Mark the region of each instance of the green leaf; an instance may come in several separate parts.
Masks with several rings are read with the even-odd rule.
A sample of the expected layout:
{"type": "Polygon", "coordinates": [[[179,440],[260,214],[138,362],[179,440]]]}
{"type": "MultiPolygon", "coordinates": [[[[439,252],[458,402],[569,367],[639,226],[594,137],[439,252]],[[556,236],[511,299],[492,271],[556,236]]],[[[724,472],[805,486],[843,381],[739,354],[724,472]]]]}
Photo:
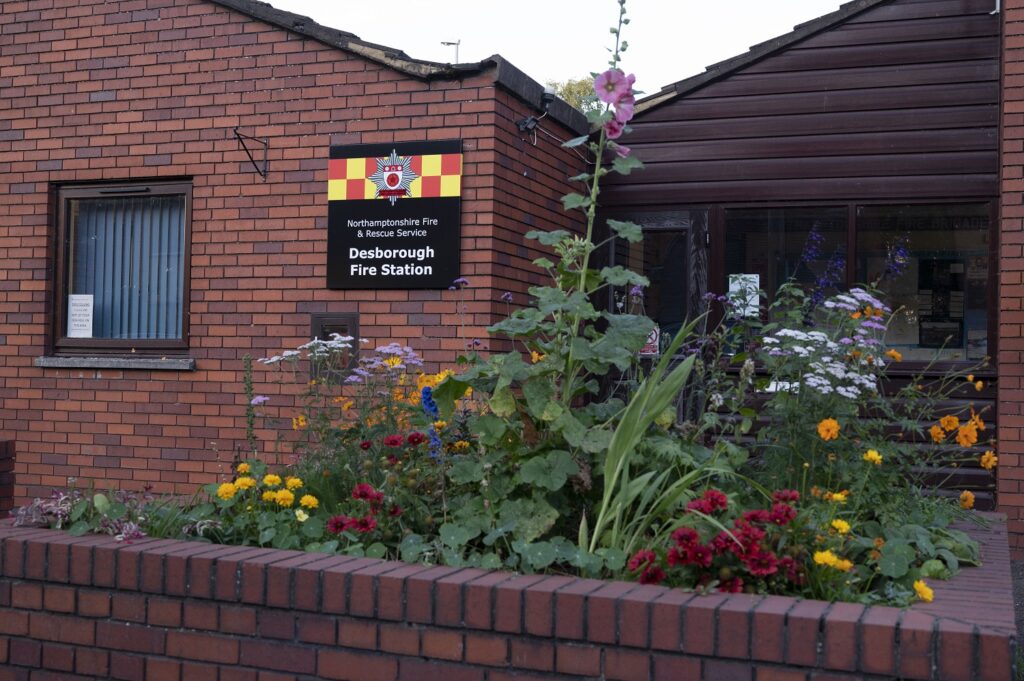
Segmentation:
{"type": "Polygon", "coordinates": [[[402,561],[410,563],[418,562],[425,548],[423,538],[417,534],[411,534],[404,537],[399,547],[399,553],[402,561]]]}
{"type": "Polygon", "coordinates": [[[89,507],[89,503],[85,500],[80,500],[74,504],[71,511],[70,518],[73,522],[79,520],[89,507]]]}
{"type": "Polygon", "coordinates": [[[318,517],[312,517],[301,524],[301,532],[304,536],[312,539],[316,539],[322,537],[324,533],[325,525],[324,521],[318,517]]]}
{"type": "Polygon", "coordinates": [[[481,481],[484,477],[484,470],[480,461],[463,458],[454,463],[448,473],[448,477],[456,484],[467,484],[481,481]]]}
{"type": "Polygon", "coordinates": [[[127,508],[125,504],[118,502],[110,504],[108,511],[104,514],[113,519],[120,519],[125,517],[127,513],[127,508]]]}
{"type": "Polygon", "coordinates": [[[551,529],[559,517],[559,512],[544,500],[532,499],[512,499],[504,502],[501,506],[501,523],[514,522],[513,534],[520,540],[526,542],[534,541],[551,529]]]}
{"type": "Polygon", "coordinates": [[[613,170],[623,175],[628,175],[635,169],[643,168],[642,162],[635,156],[631,155],[630,156],[622,157],[617,156],[613,161],[612,166],[613,170]]]}
{"type": "Polygon", "coordinates": [[[277,533],[277,527],[270,527],[261,531],[258,538],[258,544],[264,545],[272,541],[275,537],[277,533]]]}
{"type": "Polygon", "coordinates": [[[450,418],[457,400],[463,397],[470,386],[469,384],[453,377],[449,377],[431,391],[432,397],[437,405],[442,418],[450,418]]]}
{"type": "Polygon", "coordinates": [[[649,286],[649,281],[646,277],[619,265],[614,267],[604,267],[600,272],[602,279],[612,286],[623,286],[632,285],[649,286]]]}
{"type": "Polygon", "coordinates": [[[489,406],[495,415],[502,418],[507,418],[516,412],[516,404],[515,399],[511,391],[508,387],[503,387],[495,392],[488,401],[489,406]]]}
{"type": "Polygon", "coordinates": [[[471,431],[476,433],[481,443],[488,446],[492,446],[499,443],[507,431],[507,427],[504,421],[493,414],[485,414],[476,417],[472,422],[471,431]]]}
{"type": "Polygon", "coordinates": [[[898,579],[907,574],[911,565],[916,557],[916,553],[912,546],[902,541],[890,541],[883,546],[878,563],[879,568],[882,574],[893,579],[898,579]]]}
{"type": "Polygon", "coordinates": [[[375,542],[366,548],[365,556],[369,558],[381,559],[385,557],[387,553],[387,548],[383,543],[375,542]]]}
{"type": "Polygon", "coordinates": [[[531,230],[524,235],[527,239],[539,241],[541,244],[551,246],[556,245],[568,238],[571,237],[571,233],[565,230],[541,231],[543,230],[531,230]]]}
{"type": "Polygon", "coordinates": [[[643,241],[643,235],[642,228],[638,225],[630,221],[624,221],[608,219],[607,223],[610,229],[619,237],[631,243],[637,243],[643,241]]]}
{"type": "Polygon", "coordinates": [[[583,424],[573,415],[571,411],[564,411],[556,420],[552,422],[551,428],[556,432],[560,432],[567,442],[573,447],[580,447],[586,434],[587,430],[583,424]]]}
{"type": "Polygon", "coordinates": [[[527,409],[534,418],[545,420],[553,420],[553,418],[543,419],[543,416],[547,410],[554,394],[554,388],[549,379],[545,376],[538,376],[527,380],[522,386],[523,394],[527,404],[527,409]]]}
{"type": "Polygon", "coordinates": [[[625,567],[627,559],[627,555],[623,550],[612,548],[597,549],[596,554],[604,559],[604,562],[608,569],[614,572],[620,571],[625,567]]]}
{"type": "Polygon", "coordinates": [[[583,135],[578,137],[570,139],[561,145],[565,148],[572,148],[577,147],[586,143],[589,139],[589,135],[583,135]]]}
{"type": "Polygon", "coordinates": [[[570,476],[576,475],[579,471],[579,467],[568,452],[558,450],[549,452],[546,456],[537,456],[525,462],[520,469],[520,476],[524,483],[556,491],[562,488],[570,476]]]}
{"type": "Polygon", "coordinates": [[[111,505],[111,503],[105,494],[98,493],[93,496],[93,505],[100,514],[106,515],[111,505]]]}
{"type": "Polygon", "coordinates": [[[495,570],[503,568],[501,557],[494,553],[487,553],[482,556],[479,565],[482,569],[490,569],[495,570]]]}
{"type": "Polygon", "coordinates": [[[452,523],[444,523],[439,530],[439,536],[443,544],[451,548],[460,549],[466,545],[466,544],[480,533],[464,526],[452,523]]]}
{"type": "Polygon", "coordinates": [[[551,260],[541,257],[543,258],[538,258],[533,261],[533,264],[543,269],[548,270],[554,268],[554,264],[551,260]]]}
{"type": "Polygon", "coordinates": [[[549,566],[555,559],[557,555],[556,549],[550,542],[537,542],[523,545],[517,551],[523,558],[526,563],[534,570],[541,570],[549,566]]]}
{"type": "Polygon", "coordinates": [[[82,536],[90,530],[90,526],[87,521],[79,520],[71,525],[67,532],[74,537],[82,536]]]}
{"type": "Polygon", "coordinates": [[[578,208],[585,208],[589,206],[591,202],[589,198],[577,193],[570,193],[561,198],[564,210],[570,210],[578,208]]]}
{"type": "Polygon", "coordinates": [[[589,453],[597,454],[605,451],[609,444],[612,436],[611,432],[605,429],[597,428],[591,428],[586,432],[581,445],[583,450],[589,453]]]}

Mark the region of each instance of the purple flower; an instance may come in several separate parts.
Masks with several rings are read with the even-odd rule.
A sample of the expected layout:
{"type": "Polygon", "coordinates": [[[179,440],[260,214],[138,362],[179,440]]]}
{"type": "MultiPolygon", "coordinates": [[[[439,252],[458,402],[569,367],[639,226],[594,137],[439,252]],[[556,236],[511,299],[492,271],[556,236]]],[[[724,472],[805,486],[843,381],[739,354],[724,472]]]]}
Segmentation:
{"type": "Polygon", "coordinates": [[[627,76],[619,69],[610,69],[596,76],[594,83],[595,94],[600,101],[609,104],[615,104],[624,96],[631,93],[635,78],[632,74],[627,76]]]}
{"type": "Polygon", "coordinates": [[[259,406],[269,402],[270,398],[267,396],[262,395],[258,395],[253,397],[250,403],[251,406],[259,406]]]}
{"type": "Polygon", "coordinates": [[[625,158],[629,156],[631,152],[631,148],[625,145],[619,144],[614,144],[613,148],[616,155],[622,158],[625,158]]]}
{"type": "Polygon", "coordinates": [[[507,291],[501,295],[501,301],[507,303],[511,304],[513,301],[513,294],[507,291]]]}
{"type": "Polygon", "coordinates": [[[884,325],[872,320],[867,320],[861,323],[863,327],[872,329],[877,330],[881,330],[883,331],[887,329],[884,325]]]}
{"type": "Polygon", "coordinates": [[[470,282],[466,279],[461,277],[454,280],[453,285],[460,287],[465,286],[469,286],[470,282]]]}
{"type": "Polygon", "coordinates": [[[643,300],[644,296],[644,287],[638,284],[633,286],[630,290],[629,295],[636,299],[643,300]]]}

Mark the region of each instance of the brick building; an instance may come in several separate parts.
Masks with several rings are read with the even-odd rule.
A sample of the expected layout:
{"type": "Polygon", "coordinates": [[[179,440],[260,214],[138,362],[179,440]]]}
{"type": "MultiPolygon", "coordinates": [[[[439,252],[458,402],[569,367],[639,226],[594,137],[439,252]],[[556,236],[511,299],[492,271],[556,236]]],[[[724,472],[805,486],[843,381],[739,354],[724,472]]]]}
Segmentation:
{"type": "Polygon", "coordinates": [[[456,299],[465,295],[466,332],[479,338],[505,307],[499,297],[505,290],[521,295],[536,277],[523,235],[531,226],[571,226],[558,201],[582,161],[557,143],[586,130],[583,115],[556,100],[535,134],[521,132],[516,122],[541,113],[542,87],[500,57],[456,66],[425,62],[250,0],[31,0],[0,3],[0,328],[0,440],[15,441],[17,499],[40,495],[74,477],[134,488],[150,482],[161,492],[190,492],[222,471],[244,437],[243,356],[266,357],[307,341],[327,317],[377,344],[395,341],[412,345],[435,368],[450,363],[466,341],[457,334],[456,299]],[[472,281],[467,290],[328,290],[326,284],[329,150],[333,145],[418,143],[439,140],[462,140],[461,275],[472,281]],[[66,293],[118,289],[119,283],[86,281],[94,276],[122,277],[132,267],[151,295],[95,302],[99,330],[102,304],[113,310],[93,339],[78,338],[67,322],[66,293]],[[148,239],[130,231],[130,214],[162,244],[150,261],[119,244],[145,251],[148,239]]]}

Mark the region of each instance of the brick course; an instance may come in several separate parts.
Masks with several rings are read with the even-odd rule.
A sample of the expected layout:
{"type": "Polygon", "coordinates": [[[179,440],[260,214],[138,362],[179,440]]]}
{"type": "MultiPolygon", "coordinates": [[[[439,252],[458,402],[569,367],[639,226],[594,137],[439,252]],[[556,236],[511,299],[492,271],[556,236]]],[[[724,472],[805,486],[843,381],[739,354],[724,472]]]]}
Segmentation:
{"type": "Polygon", "coordinates": [[[184,551],[197,545],[149,538],[127,545],[106,537],[71,538],[61,533],[0,525],[0,678],[25,678],[34,669],[122,679],[193,678],[302,680],[313,678],[394,681],[441,678],[486,681],[559,679],[804,681],[831,679],[878,681],[889,678],[994,681],[1013,678],[1016,650],[1012,608],[997,605],[1012,601],[1005,525],[997,520],[990,531],[977,530],[986,567],[965,569],[952,583],[936,583],[936,601],[906,610],[745,595],[701,596],[653,586],[569,578],[528,579],[470,569],[432,569],[404,564],[222,546],[204,554],[184,551]],[[531,633],[537,614],[526,607],[508,607],[509,598],[518,604],[543,603],[555,624],[531,633]],[[329,604],[355,604],[365,592],[377,595],[376,601],[347,609],[329,604]],[[189,577],[182,590],[171,575],[183,562],[189,577]],[[66,562],[72,554],[89,569],[69,575],[66,562]],[[403,602],[419,619],[403,617],[394,604],[403,602]],[[296,586],[282,592],[269,586],[279,582],[296,586]],[[460,604],[457,615],[449,605],[454,595],[460,604]]]}
{"type": "MultiPolygon", "coordinates": [[[[463,308],[467,338],[487,338],[484,329],[506,312],[499,296],[508,289],[521,301],[540,275],[529,263],[537,254],[522,237],[531,228],[573,228],[573,219],[561,212],[558,198],[568,190],[566,178],[581,171],[581,159],[542,134],[535,143],[516,129],[515,121],[538,111],[500,83],[496,67],[422,79],[354,53],[262,21],[207,0],[9,0],[0,4],[0,224],[0,375],[0,440],[16,440],[17,501],[45,495],[71,477],[126,489],[152,484],[158,492],[186,493],[224,473],[244,439],[244,397],[240,394],[242,356],[264,357],[307,341],[311,313],[360,313],[360,334],[377,344],[394,340],[415,347],[434,369],[451,364],[468,339],[460,336],[458,308],[463,308]],[[190,326],[195,372],[35,368],[32,360],[46,354],[53,301],[54,187],[60,184],[183,177],[193,182],[190,326]],[[327,154],[331,144],[395,142],[462,138],[464,145],[462,272],[474,284],[468,291],[330,291],[326,289],[327,154]],[[236,125],[242,133],[269,138],[269,178],[263,183],[232,134],[236,125]]],[[[256,378],[259,391],[272,397],[268,413],[287,422],[295,401],[259,366],[256,378]]],[[[543,127],[562,139],[577,135],[548,117],[543,127]]],[[[273,443],[271,427],[262,434],[273,443]]]]}

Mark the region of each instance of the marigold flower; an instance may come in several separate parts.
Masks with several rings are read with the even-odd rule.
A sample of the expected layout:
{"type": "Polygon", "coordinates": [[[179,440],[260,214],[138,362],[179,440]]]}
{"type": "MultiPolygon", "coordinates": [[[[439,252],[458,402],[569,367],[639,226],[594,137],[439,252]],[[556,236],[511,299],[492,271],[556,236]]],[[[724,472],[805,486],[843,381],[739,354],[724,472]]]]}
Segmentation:
{"type": "Polygon", "coordinates": [[[828,550],[816,551],[813,555],[813,560],[815,564],[830,566],[834,565],[838,559],[832,551],[828,550]]]}
{"type": "Polygon", "coordinates": [[[959,427],[959,420],[957,416],[953,415],[945,415],[939,421],[939,423],[946,432],[951,432],[959,427]]]}
{"type": "Polygon", "coordinates": [[[973,374],[969,374],[966,376],[966,380],[969,382],[974,382],[975,379],[973,374]]]}
{"type": "Polygon", "coordinates": [[[235,484],[228,482],[224,482],[218,488],[216,494],[219,498],[226,501],[232,499],[237,492],[237,488],[235,484]]]}
{"type": "Polygon", "coordinates": [[[984,382],[980,380],[979,380],[974,383],[975,390],[980,392],[984,387],[984,382]]]}
{"type": "Polygon", "coordinates": [[[924,602],[929,603],[934,600],[934,593],[924,580],[916,580],[913,584],[914,591],[919,599],[924,602]]]}
{"type": "Polygon", "coordinates": [[[972,423],[967,423],[959,428],[957,432],[956,439],[959,445],[963,447],[970,447],[977,443],[978,439],[978,432],[976,426],[972,423]]]}
{"type": "Polygon", "coordinates": [[[841,519],[836,519],[831,522],[831,527],[840,535],[844,535],[848,534],[851,528],[849,523],[841,519]]]}
{"type": "Polygon", "coordinates": [[[295,509],[295,516],[298,522],[302,523],[308,520],[309,516],[306,512],[301,509],[295,509]]]}
{"type": "Polygon", "coordinates": [[[933,440],[937,444],[941,444],[945,439],[946,435],[945,431],[940,425],[934,425],[929,428],[929,433],[933,440]]]}
{"type": "Polygon", "coordinates": [[[959,502],[961,509],[968,510],[974,507],[975,501],[975,496],[970,490],[963,490],[959,497],[959,502]]]}
{"type": "Polygon", "coordinates": [[[250,472],[250,464],[243,462],[238,464],[236,470],[238,474],[246,474],[250,472]]]}
{"type": "Polygon", "coordinates": [[[302,487],[304,483],[303,483],[302,479],[294,476],[290,476],[285,479],[285,485],[287,489],[292,490],[302,487]]]}
{"type": "Polygon", "coordinates": [[[265,490],[262,494],[261,499],[265,502],[271,502],[275,500],[276,496],[276,491],[269,490],[265,490]]]}
{"type": "Polygon", "coordinates": [[[877,450],[870,449],[862,457],[864,461],[871,463],[877,466],[882,464],[883,458],[877,450]]]}
{"type": "Polygon", "coordinates": [[[997,466],[998,462],[998,458],[993,451],[986,451],[980,458],[979,462],[981,467],[986,470],[991,470],[997,466]]]}
{"type": "Polygon", "coordinates": [[[895,362],[901,362],[903,358],[901,353],[894,349],[890,349],[885,352],[885,356],[895,362]]]}
{"type": "Polygon", "coordinates": [[[819,422],[817,429],[819,436],[822,440],[827,441],[838,439],[840,429],[840,425],[836,419],[832,418],[826,418],[819,422]]]}
{"type": "Polygon", "coordinates": [[[467,449],[470,447],[470,443],[465,440],[458,440],[453,444],[453,448],[457,451],[462,451],[467,449]]]}
{"type": "Polygon", "coordinates": [[[292,426],[293,430],[298,430],[304,428],[308,425],[308,421],[304,415],[300,415],[292,418],[292,426]]]}
{"type": "Polygon", "coordinates": [[[845,504],[847,501],[849,492],[845,490],[841,491],[835,492],[829,492],[824,495],[825,500],[840,504],[845,504]]]}
{"type": "Polygon", "coordinates": [[[290,490],[282,489],[276,492],[274,500],[279,506],[286,507],[290,507],[294,504],[295,496],[290,490]]]}
{"type": "Polygon", "coordinates": [[[319,505],[319,501],[316,497],[312,495],[307,494],[302,496],[299,502],[302,507],[310,509],[316,509],[319,505]]]}
{"type": "Polygon", "coordinates": [[[263,485],[267,487],[276,487],[281,485],[282,481],[281,477],[275,474],[268,474],[264,476],[262,481],[263,485]]]}
{"type": "Polygon", "coordinates": [[[252,477],[246,476],[241,476],[234,481],[235,486],[240,490],[244,490],[249,489],[256,486],[256,481],[252,477]]]}

